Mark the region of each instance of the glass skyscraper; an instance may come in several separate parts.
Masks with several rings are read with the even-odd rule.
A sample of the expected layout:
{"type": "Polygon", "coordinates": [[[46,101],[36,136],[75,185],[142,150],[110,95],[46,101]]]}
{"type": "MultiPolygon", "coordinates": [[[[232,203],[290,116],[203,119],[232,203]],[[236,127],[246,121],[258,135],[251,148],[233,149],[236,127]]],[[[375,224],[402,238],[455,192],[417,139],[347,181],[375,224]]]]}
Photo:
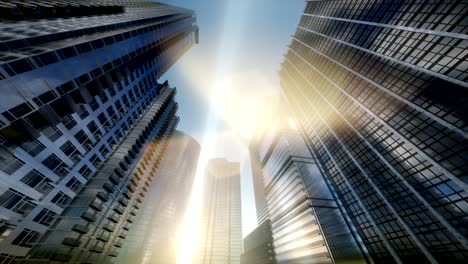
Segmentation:
{"type": "Polygon", "coordinates": [[[129,232],[128,237],[123,244],[117,263],[126,264],[130,263],[135,264],[175,264],[177,253],[177,235],[180,229],[186,208],[190,197],[200,152],[200,145],[191,137],[177,130],[172,137],[151,184],[148,191],[148,197],[144,202],[142,206],[142,212],[129,232]]]}
{"type": "Polygon", "coordinates": [[[199,40],[193,11],[153,2],[139,1],[64,1],[1,2],[0,43],[0,184],[0,263],[6,263],[25,258],[24,262],[41,261],[62,261],[104,263],[115,257],[133,223],[164,153],[168,141],[178,123],[177,104],[174,100],[176,90],[166,83],[158,85],[157,80],[189,47],[199,40]]]}
{"type": "Polygon", "coordinates": [[[277,110],[272,112],[274,123],[268,128],[256,135],[253,140],[251,150],[258,160],[262,170],[261,174],[252,173],[254,178],[262,174],[266,201],[268,209],[275,254],[277,263],[366,263],[366,254],[364,249],[343,215],[334,198],[333,193],[327,186],[315,159],[309,151],[301,135],[289,118],[286,110],[281,102],[276,102],[277,110]]]}
{"type": "Polygon", "coordinates": [[[206,169],[203,191],[202,214],[198,247],[192,261],[193,264],[239,264],[242,251],[242,227],[241,204],[240,175],[240,163],[236,162],[230,162],[225,159],[215,159],[209,160],[206,169]]]}
{"type": "Polygon", "coordinates": [[[310,150],[316,156],[329,188],[336,192],[339,204],[350,219],[372,260],[377,263],[400,263],[404,262],[433,263],[464,263],[468,257],[468,144],[467,140],[468,66],[466,1],[335,1],[308,1],[280,71],[281,85],[310,150]]]}

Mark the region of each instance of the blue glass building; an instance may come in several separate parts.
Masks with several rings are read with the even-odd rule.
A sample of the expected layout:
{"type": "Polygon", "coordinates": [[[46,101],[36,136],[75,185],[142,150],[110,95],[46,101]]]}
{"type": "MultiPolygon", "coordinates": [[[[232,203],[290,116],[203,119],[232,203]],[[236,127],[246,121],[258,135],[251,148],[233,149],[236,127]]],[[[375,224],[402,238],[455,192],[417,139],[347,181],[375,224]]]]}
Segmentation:
{"type": "Polygon", "coordinates": [[[165,150],[167,143],[177,124],[177,104],[174,100],[176,91],[166,83],[158,84],[157,79],[189,48],[199,39],[193,11],[154,2],[138,1],[29,1],[25,2],[0,2],[0,45],[0,209],[0,263],[9,263],[23,258],[25,262],[56,260],[60,261],[106,263],[115,256],[134,220],[165,150]]]}
{"type": "Polygon", "coordinates": [[[466,1],[341,1],[328,1],[307,1],[305,9],[291,43],[280,73],[282,87],[308,146],[317,158],[326,178],[327,185],[336,191],[338,200],[359,234],[372,260],[377,263],[464,263],[468,257],[468,150],[467,116],[468,89],[466,1]]]}

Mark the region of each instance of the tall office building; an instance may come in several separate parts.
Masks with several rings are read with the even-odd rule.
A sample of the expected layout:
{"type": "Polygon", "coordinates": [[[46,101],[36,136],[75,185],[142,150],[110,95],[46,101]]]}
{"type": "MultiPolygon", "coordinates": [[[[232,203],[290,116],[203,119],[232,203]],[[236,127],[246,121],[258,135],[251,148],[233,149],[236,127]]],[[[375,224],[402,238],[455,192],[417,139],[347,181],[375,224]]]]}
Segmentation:
{"type": "Polygon", "coordinates": [[[257,224],[261,225],[260,224],[267,220],[269,216],[267,204],[265,196],[265,191],[263,179],[263,174],[260,162],[258,159],[257,150],[257,146],[255,145],[255,141],[251,141],[251,143],[249,146],[250,155],[250,159],[252,174],[254,193],[256,209],[257,224]]]}
{"type": "Polygon", "coordinates": [[[242,229],[240,179],[240,163],[236,162],[230,162],[225,159],[220,158],[209,160],[207,165],[203,192],[202,215],[202,219],[200,229],[200,237],[197,250],[193,259],[192,263],[197,264],[239,264],[242,251],[242,229]]]}
{"type": "Polygon", "coordinates": [[[277,264],[274,248],[273,239],[270,220],[267,219],[259,225],[248,235],[244,238],[243,243],[243,248],[244,250],[241,256],[240,261],[241,264],[277,264]]]}
{"type": "Polygon", "coordinates": [[[158,3],[139,1],[24,1],[0,2],[1,21],[0,26],[0,182],[0,262],[5,264],[28,255],[27,261],[62,261],[106,263],[116,252],[134,220],[134,214],[142,201],[166,146],[166,140],[172,133],[178,121],[175,115],[178,106],[174,101],[175,90],[166,84],[158,85],[157,80],[197,39],[194,12],[158,3]]]}
{"type": "Polygon", "coordinates": [[[265,123],[262,127],[257,127],[255,132],[250,142],[249,147],[250,161],[253,185],[255,201],[257,222],[259,226],[265,221],[269,219],[269,215],[265,192],[265,187],[263,174],[261,161],[259,159],[259,152],[263,152],[265,147],[261,148],[260,143],[265,134],[274,129],[277,124],[277,120],[276,115],[280,112],[276,109],[281,102],[281,97],[273,96],[267,99],[262,112],[265,123]]]}
{"type": "MultiPolygon", "coordinates": [[[[279,101],[276,111],[271,114],[274,118],[274,123],[262,133],[253,139],[257,148],[251,149],[261,165],[265,193],[271,226],[275,257],[277,263],[366,263],[365,249],[360,245],[359,241],[340,210],[333,196],[333,191],[326,186],[322,173],[316,163],[316,159],[310,153],[302,137],[292,121],[288,117],[287,111],[279,101]]],[[[257,255],[264,255],[268,252],[257,255]]]]}
{"type": "Polygon", "coordinates": [[[156,172],[148,192],[148,197],[142,205],[142,211],[135,223],[135,227],[130,230],[128,237],[124,242],[121,250],[117,259],[117,263],[128,264],[126,263],[145,264],[175,264],[177,253],[177,234],[184,218],[185,211],[191,191],[200,152],[200,145],[191,137],[177,130],[171,138],[166,152],[156,172]]]}
{"type": "Polygon", "coordinates": [[[420,263],[464,263],[468,257],[468,176],[467,108],[468,98],[467,45],[466,1],[360,1],[308,1],[280,72],[282,87],[310,149],[316,156],[326,176],[326,184],[336,191],[339,200],[357,230],[373,261],[377,263],[398,263],[416,261],[420,263]]]}

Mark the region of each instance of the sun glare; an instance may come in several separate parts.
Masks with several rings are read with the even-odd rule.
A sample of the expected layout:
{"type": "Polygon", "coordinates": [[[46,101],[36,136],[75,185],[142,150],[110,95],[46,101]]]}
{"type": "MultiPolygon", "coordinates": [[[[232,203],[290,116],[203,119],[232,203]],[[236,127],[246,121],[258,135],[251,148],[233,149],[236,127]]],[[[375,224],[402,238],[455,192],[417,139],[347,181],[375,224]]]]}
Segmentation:
{"type": "Polygon", "coordinates": [[[298,128],[296,124],[296,123],[292,117],[288,117],[288,125],[290,129],[297,130],[298,128]]]}
{"type": "Polygon", "coordinates": [[[178,237],[177,260],[177,264],[190,264],[192,256],[197,251],[197,243],[199,235],[200,218],[201,214],[200,207],[201,209],[202,196],[204,177],[204,171],[207,159],[206,155],[202,151],[197,169],[194,184],[189,203],[178,237]]]}

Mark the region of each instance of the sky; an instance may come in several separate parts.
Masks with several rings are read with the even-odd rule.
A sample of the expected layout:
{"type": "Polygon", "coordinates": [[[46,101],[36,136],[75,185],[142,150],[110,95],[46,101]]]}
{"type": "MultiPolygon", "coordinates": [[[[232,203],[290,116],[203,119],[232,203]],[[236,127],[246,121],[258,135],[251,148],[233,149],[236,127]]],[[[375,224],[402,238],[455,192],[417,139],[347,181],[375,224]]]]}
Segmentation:
{"type": "Polygon", "coordinates": [[[199,29],[200,43],[193,46],[160,80],[168,79],[171,85],[177,87],[176,99],[179,103],[179,111],[180,121],[178,129],[194,137],[202,147],[194,192],[199,194],[202,183],[203,168],[209,158],[224,157],[231,161],[241,162],[242,214],[244,237],[257,227],[250,166],[247,147],[251,136],[257,126],[261,126],[261,113],[264,102],[270,96],[279,94],[280,90],[278,71],[305,4],[302,0],[164,0],[162,2],[195,10],[199,29]]]}

